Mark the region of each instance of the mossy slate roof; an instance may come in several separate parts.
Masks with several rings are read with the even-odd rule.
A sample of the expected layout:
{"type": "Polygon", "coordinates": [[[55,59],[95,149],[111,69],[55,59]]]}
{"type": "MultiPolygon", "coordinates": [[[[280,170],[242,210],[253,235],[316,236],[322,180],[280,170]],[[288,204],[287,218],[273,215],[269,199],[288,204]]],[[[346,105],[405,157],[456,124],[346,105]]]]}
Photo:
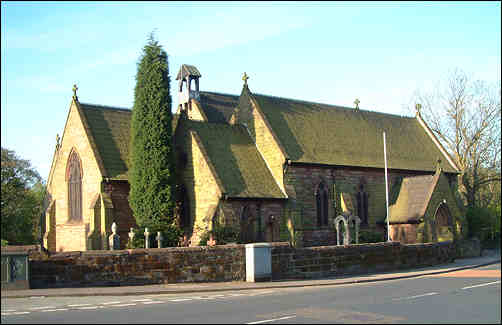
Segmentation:
{"type": "Polygon", "coordinates": [[[132,114],[132,110],[83,103],[79,103],[81,109],[84,114],[99,154],[102,160],[107,176],[112,179],[127,179],[129,146],[130,124],[132,114]]]}
{"type": "Polygon", "coordinates": [[[390,217],[390,222],[405,222],[416,221],[422,217],[428,204],[429,204],[430,196],[437,182],[438,175],[424,175],[422,176],[417,176],[405,177],[402,181],[396,185],[391,194],[396,199],[391,201],[389,208],[390,217]]]}
{"type": "Polygon", "coordinates": [[[442,167],[445,172],[457,172],[446,161],[443,155],[425,131],[416,118],[400,116],[345,107],[253,94],[253,95],[290,159],[295,162],[350,166],[384,168],[383,138],[382,133],[386,132],[388,168],[410,170],[435,171],[438,158],[443,161],[442,167]]]}
{"type": "Polygon", "coordinates": [[[233,113],[239,102],[239,96],[233,95],[223,94],[211,92],[200,92],[200,102],[203,109],[208,119],[208,122],[217,123],[228,123],[233,113]]]}
{"type": "Polygon", "coordinates": [[[286,198],[276,182],[259,152],[245,127],[240,125],[232,125],[220,123],[213,123],[184,120],[188,129],[197,133],[210,161],[214,167],[217,174],[222,183],[225,192],[229,197],[240,198],[286,198]]]}
{"type": "MultiPolygon", "coordinates": [[[[83,103],[79,103],[79,107],[83,112],[99,154],[103,163],[107,177],[111,179],[124,180],[128,179],[129,154],[130,126],[133,111],[129,109],[83,103]]],[[[173,114],[172,118],[173,132],[179,120],[178,114],[173,114]]]]}

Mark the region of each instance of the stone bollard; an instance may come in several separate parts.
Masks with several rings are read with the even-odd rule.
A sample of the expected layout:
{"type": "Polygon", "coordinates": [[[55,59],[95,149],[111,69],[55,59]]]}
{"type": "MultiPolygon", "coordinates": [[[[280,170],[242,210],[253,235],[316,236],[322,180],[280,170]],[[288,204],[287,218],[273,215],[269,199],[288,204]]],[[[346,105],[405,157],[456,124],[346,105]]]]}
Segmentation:
{"type": "Polygon", "coordinates": [[[109,237],[109,244],[110,250],[119,250],[120,248],[120,237],[117,233],[117,226],[115,222],[114,221],[111,227],[112,231],[112,233],[109,237]]]}
{"type": "Polygon", "coordinates": [[[149,235],[151,234],[148,232],[148,228],[145,228],[145,233],[144,231],[145,239],[145,247],[146,249],[150,248],[149,235]]]}
{"type": "Polygon", "coordinates": [[[254,243],[245,245],[246,271],[246,282],[258,282],[271,281],[272,277],[271,256],[271,250],[272,246],[268,243],[254,243]]]}
{"type": "Polygon", "coordinates": [[[162,239],[163,241],[162,233],[159,231],[157,234],[157,235],[156,239],[158,244],[158,248],[162,248],[162,239]]]}

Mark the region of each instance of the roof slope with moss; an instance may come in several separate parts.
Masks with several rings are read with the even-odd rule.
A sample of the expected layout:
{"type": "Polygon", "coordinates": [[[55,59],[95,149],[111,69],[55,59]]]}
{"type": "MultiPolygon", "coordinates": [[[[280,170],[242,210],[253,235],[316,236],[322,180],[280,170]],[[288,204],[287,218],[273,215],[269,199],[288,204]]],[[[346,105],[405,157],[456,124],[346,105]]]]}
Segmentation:
{"type": "Polygon", "coordinates": [[[424,216],[425,211],[429,203],[430,197],[436,185],[439,175],[440,174],[429,175],[406,177],[400,182],[396,184],[391,194],[395,198],[395,202],[391,203],[389,207],[390,222],[404,222],[417,221],[424,216]]]}
{"type": "Polygon", "coordinates": [[[80,107],[86,118],[92,136],[94,140],[108,177],[112,179],[127,179],[129,146],[130,124],[132,114],[132,110],[83,103],[79,103],[80,107]]]}
{"type": "MultiPolygon", "coordinates": [[[[103,162],[107,177],[111,179],[124,180],[128,180],[129,153],[130,125],[133,111],[129,109],[83,103],[79,103],[79,107],[83,112],[99,154],[103,162]]],[[[172,122],[174,131],[180,117],[173,113],[172,122]]]]}
{"type": "MultiPolygon", "coordinates": [[[[396,169],[427,171],[432,171],[436,169],[438,159],[446,160],[441,152],[419,123],[416,118],[400,116],[363,110],[275,97],[263,95],[252,94],[264,114],[290,159],[295,162],[350,166],[384,168],[383,137],[382,132],[386,132],[388,167],[396,169]]],[[[458,172],[448,164],[443,163],[443,171],[448,172],[458,172]]]]}
{"type": "Polygon", "coordinates": [[[239,96],[218,93],[208,92],[200,92],[200,102],[203,109],[208,119],[208,122],[217,123],[228,123],[235,109],[239,102],[239,96]]]}
{"type": "Polygon", "coordinates": [[[248,132],[244,126],[184,120],[187,128],[197,133],[210,161],[214,167],[217,174],[222,183],[225,192],[229,197],[240,198],[286,198],[274,179],[265,162],[257,149],[248,132]]]}

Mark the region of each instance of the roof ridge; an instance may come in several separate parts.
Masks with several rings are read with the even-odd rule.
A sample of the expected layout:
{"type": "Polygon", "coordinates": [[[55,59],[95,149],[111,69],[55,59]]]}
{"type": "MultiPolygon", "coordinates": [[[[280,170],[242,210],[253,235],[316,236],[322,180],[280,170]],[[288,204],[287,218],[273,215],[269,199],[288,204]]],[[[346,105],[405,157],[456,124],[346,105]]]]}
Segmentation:
{"type": "Polygon", "coordinates": [[[204,93],[211,94],[222,95],[227,96],[240,97],[240,95],[225,93],[220,92],[206,91],[201,91],[198,93],[202,94],[204,93]]]}
{"type": "MultiPolygon", "coordinates": [[[[320,105],[327,106],[339,109],[342,109],[355,112],[356,111],[354,108],[350,107],[342,106],[333,104],[329,104],[297,99],[270,95],[257,93],[251,93],[254,95],[268,97],[276,99],[291,101],[308,104],[320,105]]],[[[368,110],[364,109],[359,109],[359,111],[370,113],[375,113],[379,114],[388,115],[395,117],[414,119],[415,117],[406,116],[388,113],[384,112],[368,110]]]]}
{"type": "Polygon", "coordinates": [[[132,109],[127,108],[110,106],[106,105],[96,104],[79,102],[80,105],[84,105],[91,106],[98,108],[113,110],[121,110],[125,111],[132,112],[132,109]]]}

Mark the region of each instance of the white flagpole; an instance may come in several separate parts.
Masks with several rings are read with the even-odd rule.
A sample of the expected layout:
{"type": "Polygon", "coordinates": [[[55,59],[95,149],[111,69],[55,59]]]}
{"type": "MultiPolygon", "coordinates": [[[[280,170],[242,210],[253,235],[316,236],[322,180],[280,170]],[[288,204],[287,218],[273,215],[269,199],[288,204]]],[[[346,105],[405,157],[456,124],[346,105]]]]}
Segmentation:
{"type": "Polygon", "coordinates": [[[390,242],[390,236],[389,217],[389,207],[388,188],[388,184],[387,167],[386,148],[386,135],[384,130],[383,135],[384,151],[385,171],[385,176],[386,196],[386,200],[387,226],[387,241],[390,242]]]}

